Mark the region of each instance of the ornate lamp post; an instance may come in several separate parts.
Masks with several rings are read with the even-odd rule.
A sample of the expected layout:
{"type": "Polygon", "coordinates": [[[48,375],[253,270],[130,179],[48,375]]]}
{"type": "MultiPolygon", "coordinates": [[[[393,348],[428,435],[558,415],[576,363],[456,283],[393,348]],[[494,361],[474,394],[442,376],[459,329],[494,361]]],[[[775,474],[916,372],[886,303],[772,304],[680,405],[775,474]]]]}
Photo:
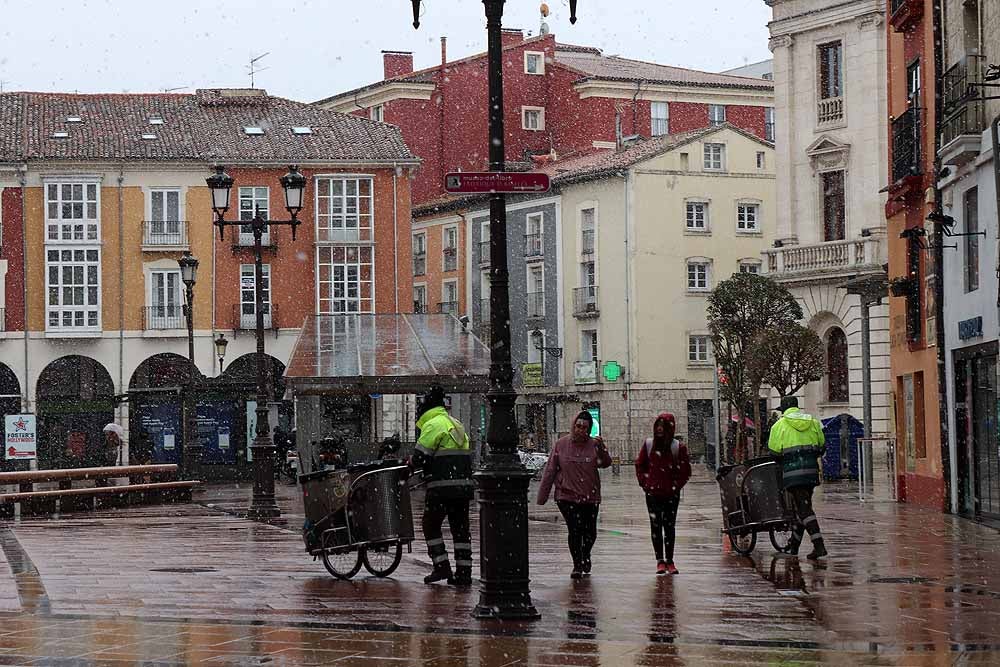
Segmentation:
{"type": "MultiPolygon", "coordinates": [[[[527,492],[531,474],[526,471],[517,454],[516,396],[511,359],[509,284],[505,196],[496,192],[490,196],[490,311],[492,336],[490,378],[490,389],[486,395],[491,412],[487,437],[488,451],[482,468],[475,475],[479,492],[480,514],[480,562],[481,578],[480,599],[473,613],[477,618],[516,619],[534,619],[540,616],[532,603],[529,586],[527,492]]],[[[490,171],[505,171],[502,59],[502,18],[505,0],[483,0],[487,21],[488,40],[489,126],[489,149],[490,171]]],[[[421,0],[411,0],[413,9],[413,26],[418,29],[421,0]]],[[[576,0],[570,0],[571,23],[576,23],[576,0]]]]}
{"type": "Polygon", "coordinates": [[[274,489],[274,460],[275,452],[269,426],[267,405],[269,394],[267,383],[268,373],[264,345],[262,235],[272,226],[291,225],[293,241],[296,229],[300,222],[296,217],[302,208],[307,181],[296,166],[289,167],[289,172],[279,179],[283,189],[290,220],[272,220],[263,218],[258,208],[252,220],[225,221],[224,216],[229,207],[230,194],[234,181],[221,166],[216,166],[216,173],[205,180],[211,191],[212,203],[215,220],[221,239],[227,226],[250,226],[254,240],[255,275],[256,353],[257,366],[256,433],[251,449],[253,454],[254,478],[251,504],[247,512],[248,518],[264,520],[280,516],[280,511],[275,502],[274,489]]]}
{"type": "Polygon", "coordinates": [[[186,250],[178,261],[182,280],[185,286],[185,302],[182,308],[182,312],[186,320],[188,335],[188,375],[184,393],[183,406],[183,445],[182,460],[184,471],[190,476],[193,472],[194,466],[199,458],[200,443],[197,437],[195,389],[195,370],[193,322],[194,317],[193,298],[199,261],[186,250]]]}
{"type": "Polygon", "coordinates": [[[224,334],[220,333],[218,336],[213,342],[218,360],[220,373],[222,372],[223,366],[223,361],[226,353],[226,349],[229,343],[224,334]]]}

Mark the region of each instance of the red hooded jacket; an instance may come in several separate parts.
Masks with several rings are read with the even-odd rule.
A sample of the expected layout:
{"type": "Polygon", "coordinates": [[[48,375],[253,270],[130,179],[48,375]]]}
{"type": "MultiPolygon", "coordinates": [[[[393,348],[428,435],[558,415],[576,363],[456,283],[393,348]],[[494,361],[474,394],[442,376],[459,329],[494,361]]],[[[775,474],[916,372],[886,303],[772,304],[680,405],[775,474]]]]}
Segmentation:
{"type": "Polygon", "coordinates": [[[674,439],[675,421],[673,414],[663,412],[654,423],[654,435],[657,423],[663,422],[665,429],[664,437],[660,439],[653,437],[645,440],[635,461],[636,474],[639,484],[647,494],[655,496],[666,496],[678,494],[690,478],[692,470],[688,451],[685,445],[674,439]]]}

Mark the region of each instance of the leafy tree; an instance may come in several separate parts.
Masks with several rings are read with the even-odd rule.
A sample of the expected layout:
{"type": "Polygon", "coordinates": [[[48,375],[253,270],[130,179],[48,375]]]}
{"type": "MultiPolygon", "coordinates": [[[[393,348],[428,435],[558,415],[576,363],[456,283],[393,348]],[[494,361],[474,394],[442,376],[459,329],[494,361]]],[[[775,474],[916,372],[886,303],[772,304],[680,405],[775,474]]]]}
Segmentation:
{"type": "Polygon", "coordinates": [[[810,329],[796,323],[776,329],[764,330],[757,335],[749,361],[751,376],[760,379],[762,385],[770,386],[782,397],[793,395],[810,382],[821,380],[825,371],[825,351],[818,335],[810,329]]]}
{"type": "MultiPolygon", "coordinates": [[[[788,290],[769,278],[752,273],[736,273],[730,278],[721,282],[709,296],[707,313],[716,361],[726,380],[720,387],[721,397],[735,406],[738,414],[737,444],[743,441],[748,406],[752,406],[757,433],[756,442],[760,444],[761,428],[759,397],[762,380],[756,373],[751,372],[750,361],[754,354],[759,335],[764,331],[791,328],[803,315],[801,307],[788,290]]],[[[743,451],[738,447],[737,458],[742,458],[743,451]]]]}

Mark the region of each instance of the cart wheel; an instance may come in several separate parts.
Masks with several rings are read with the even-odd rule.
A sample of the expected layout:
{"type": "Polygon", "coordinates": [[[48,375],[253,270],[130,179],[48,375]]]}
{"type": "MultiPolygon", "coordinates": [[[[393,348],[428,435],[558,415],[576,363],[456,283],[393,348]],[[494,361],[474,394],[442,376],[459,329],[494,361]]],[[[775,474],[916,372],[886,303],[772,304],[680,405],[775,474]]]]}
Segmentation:
{"type": "Polygon", "coordinates": [[[347,580],[353,577],[360,571],[362,564],[362,553],[359,551],[352,551],[337,553],[332,553],[326,548],[327,544],[327,540],[325,536],[323,540],[324,546],[321,556],[324,565],[330,574],[339,579],[343,580],[347,580]]]}
{"type": "Polygon", "coordinates": [[[369,547],[361,551],[361,558],[365,568],[373,575],[379,577],[388,577],[396,570],[401,561],[402,555],[402,544],[398,544],[392,545],[387,545],[376,547],[369,547]]]}
{"type": "Polygon", "coordinates": [[[787,528],[771,528],[769,531],[769,537],[772,545],[779,553],[789,553],[793,532],[787,528]]]}
{"type": "Polygon", "coordinates": [[[751,533],[738,534],[734,536],[730,534],[730,541],[735,551],[741,555],[745,556],[749,556],[755,548],[757,537],[756,531],[751,533]]]}

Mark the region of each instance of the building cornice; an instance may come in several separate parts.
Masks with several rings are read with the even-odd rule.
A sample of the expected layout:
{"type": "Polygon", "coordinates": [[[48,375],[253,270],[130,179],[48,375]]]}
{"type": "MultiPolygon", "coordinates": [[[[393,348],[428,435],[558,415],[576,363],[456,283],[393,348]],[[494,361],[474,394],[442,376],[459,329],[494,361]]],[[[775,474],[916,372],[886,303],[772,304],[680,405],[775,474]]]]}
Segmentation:
{"type": "Polygon", "coordinates": [[[758,106],[772,106],[774,101],[774,93],[772,89],[730,89],[719,87],[695,87],[680,85],[644,83],[638,96],[636,96],[637,83],[631,82],[591,79],[573,84],[581,99],[596,97],[634,100],[674,102],[678,101],[715,104],[758,106]]]}
{"type": "Polygon", "coordinates": [[[334,98],[316,105],[321,108],[344,113],[349,113],[361,109],[365,109],[398,99],[407,99],[425,101],[431,99],[432,95],[436,88],[436,83],[396,82],[390,82],[371,89],[334,98]]]}
{"type": "MultiPolygon", "coordinates": [[[[886,11],[885,0],[849,0],[829,7],[814,9],[789,16],[774,19],[768,24],[772,38],[806,32],[846,22],[859,21],[859,29],[871,25],[880,25],[885,16],[886,11]]],[[[778,0],[771,0],[767,3],[773,7],[782,3],[778,0]]]]}

